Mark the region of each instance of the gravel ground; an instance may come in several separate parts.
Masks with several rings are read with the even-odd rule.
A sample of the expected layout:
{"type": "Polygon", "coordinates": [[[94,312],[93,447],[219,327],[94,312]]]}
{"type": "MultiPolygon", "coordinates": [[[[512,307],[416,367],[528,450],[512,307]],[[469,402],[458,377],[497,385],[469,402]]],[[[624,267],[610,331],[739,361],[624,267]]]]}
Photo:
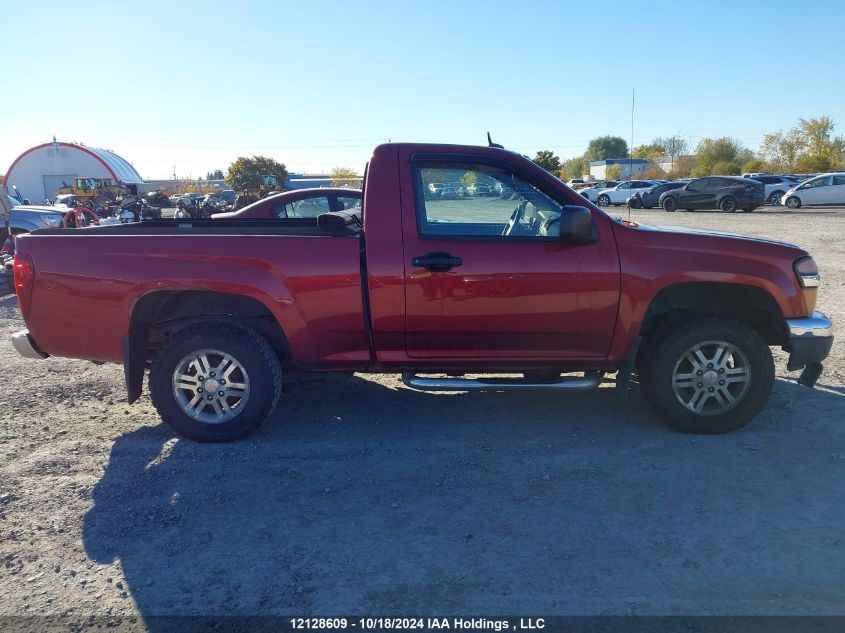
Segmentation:
{"type": "MultiPolygon", "coordinates": [[[[261,432],[239,444],[212,446],[177,440],[156,416],[146,396],[132,407],[126,404],[120,368],[59,359],[36,362],[19,358],[7,342],[0,345],[6,387],[0,401],[0,615],[62,615],[70,619],[95,616],[191,614],[544,614],[845,614],[845,511],[841,502],[845,475],[845,347],[837,341],[816,391],[797,386],[778,350],[778,380],[769,405],[749,427],[728,436],[698,437],[672,432],[657,419],[637,394],[624,399],[606,388],[587,394],[424,394],[405,389],[395,376],[322,379],[295,387],[261,432]]],[[[717,228],[796,242],[813,252],[823,272],[819,308],[845,324],[845,213],[668,214],[640,211],[633,219],[717,228]]],[[[0,299],[0,334],[5,337],[23,325],[13,296],[0,299]]]]}

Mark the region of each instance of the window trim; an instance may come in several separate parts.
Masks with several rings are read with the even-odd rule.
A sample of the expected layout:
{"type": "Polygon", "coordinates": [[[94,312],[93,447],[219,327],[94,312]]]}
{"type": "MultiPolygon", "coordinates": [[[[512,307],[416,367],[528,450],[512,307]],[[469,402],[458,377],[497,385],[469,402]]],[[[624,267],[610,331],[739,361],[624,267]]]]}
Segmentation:
{"type": "MultiPolygon", "coordinates": [[[[550,192],[547,186],[527,170],[523,169],[509,161],[497,157],[473,154],[417,152],[410,155],[409,160],[412,182],[417,234],[418,239],[441,241],[448,240],[517,243],[515,242],[569,244],[558,236],[518,236],[452,235],[433,235],[424,233],[422,229],[425,204],[420,170],[416,167],[419,162],[440,162],[457,164],[474,163],[499,168],[523,180],[562,207],[583,205],[575,205],[557,192],[550,192]]],[[[597,223],[593,220],[594,230],[599,231],[597,223]]],[[[593,213],[592,207],[586,207],[593,213]]]]}

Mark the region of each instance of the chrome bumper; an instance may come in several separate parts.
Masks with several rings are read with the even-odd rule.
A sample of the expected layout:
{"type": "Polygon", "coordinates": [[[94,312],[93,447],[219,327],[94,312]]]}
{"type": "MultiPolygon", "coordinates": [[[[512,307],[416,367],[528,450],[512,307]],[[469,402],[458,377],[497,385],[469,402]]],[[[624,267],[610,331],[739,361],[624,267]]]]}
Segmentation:
{"type": "Polygon", "coordinates": [[[22,330],[11,335],[12,344],[16,351],[23,357],[37,359],[46,359],[49,355],[44,353],[37,349],[32,338],[27,330],[22,330]]]}
{"type": "Polygon", "coordinates": [[[815,312],[808,317],[788,319],[786,321],[790,339],[801,338],[833,338],[833,325],[830,319],[820,312],[815,312]]]}
{"type": "Polygon", "coordinates": [[[822,372],[822,361],[829,355],[833,342],[833,324],[824,314],[816,312],[807,317],[790,319],[786,320],[789,337],[788,343],[783,347],[790,353],[787,368],[790,372],[804,368],[801,376],[798,380],[799,384],[812,388],[822,372]]]}

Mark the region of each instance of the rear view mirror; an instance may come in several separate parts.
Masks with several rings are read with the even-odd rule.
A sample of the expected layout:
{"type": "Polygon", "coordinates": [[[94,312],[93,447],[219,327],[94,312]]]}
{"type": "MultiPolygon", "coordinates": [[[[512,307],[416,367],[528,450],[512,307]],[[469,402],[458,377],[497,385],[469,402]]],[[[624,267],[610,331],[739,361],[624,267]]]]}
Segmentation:
{"type": "Polygon", "coordinates": [[[586,207],[574,205],[565,205],[560,218],[560,238],[571,243],[580,244],[594,243],[597,239],[597,232],[594,228],[592,220],[592,212],[586,207]]]}

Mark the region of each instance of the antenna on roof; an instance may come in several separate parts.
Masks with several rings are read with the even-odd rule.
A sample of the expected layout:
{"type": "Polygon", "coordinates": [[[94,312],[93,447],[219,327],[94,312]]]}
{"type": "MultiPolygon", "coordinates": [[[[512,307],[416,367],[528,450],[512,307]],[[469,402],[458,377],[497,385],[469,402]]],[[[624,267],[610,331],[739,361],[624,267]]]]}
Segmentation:
{"type": "Polygon", "coordinates": [[[488,147],[494,148],[505,149],[502,145],[494,143],[493,142],[491,138],[490,132],[488,131],[487,133],[488,147]]]}

